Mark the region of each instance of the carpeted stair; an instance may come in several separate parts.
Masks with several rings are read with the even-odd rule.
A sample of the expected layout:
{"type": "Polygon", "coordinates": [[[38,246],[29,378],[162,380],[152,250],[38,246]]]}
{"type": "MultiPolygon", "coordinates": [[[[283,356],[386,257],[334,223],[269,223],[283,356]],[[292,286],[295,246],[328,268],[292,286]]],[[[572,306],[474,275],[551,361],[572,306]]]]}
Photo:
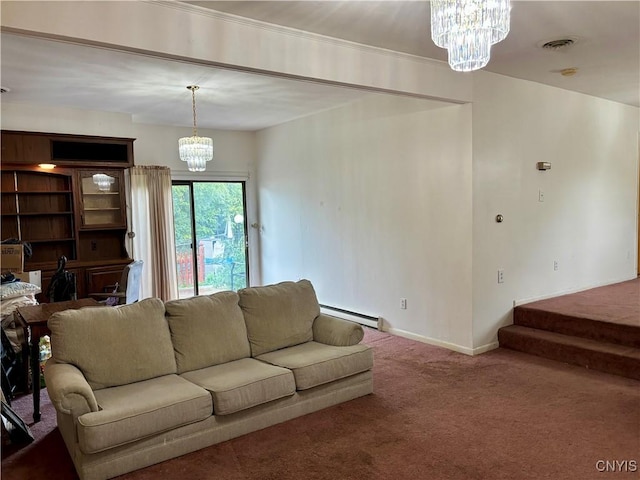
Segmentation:
{"type": "Polygon", "coordinates": [[[514,307],[514,325],[501,328],[498,333],[499,345],[503,347],[604,372],[640,380],[640,313],[638,306],[640,296],[639,283],[636,281],[621,283],[618,298],[615,288],[611,286],[524,305],[514,307]],[[606,297],[611,300],[611,309],[602,299],[606,297]],[[571,310],[576,312],[573,316],[571,310]]]}

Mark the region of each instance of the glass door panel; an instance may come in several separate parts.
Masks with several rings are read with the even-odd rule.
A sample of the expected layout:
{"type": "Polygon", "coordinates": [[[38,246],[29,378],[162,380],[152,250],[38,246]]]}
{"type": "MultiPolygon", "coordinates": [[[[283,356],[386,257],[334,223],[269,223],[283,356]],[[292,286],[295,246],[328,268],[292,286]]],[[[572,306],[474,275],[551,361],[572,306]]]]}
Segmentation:
{"type": "Polygon", "coordinates": [[[84,171],[80,173],[80,191],[82,208],[81,215],[81,226],[89,228],[99,226],[124,226],[126,225],[121,194],[121,172],[113,171],[84,171]]]}
{"type": "Polygon", "coordinates": [[[193,235],[192,229],[193,227],[192,204],[191,189],[189,184],[173,184],[172,190],[174,217],[174,232],[175,238],[178,287],[179,298],[188,298],[196,295],[195,290],[192,241],[193,235]]]}
{"type": "Polygon", "coordinates": [[[200,182],[192,181],[180,182],[176,181],[173,186],[176,245],[178,262],[178,271],[180,299],[195,295],[206,295],[226,290],[236,290],[246,287],[248,275],[247,252],[248,245],[245,218],[245,182],[216,182],[210,181],[200,182]]]}

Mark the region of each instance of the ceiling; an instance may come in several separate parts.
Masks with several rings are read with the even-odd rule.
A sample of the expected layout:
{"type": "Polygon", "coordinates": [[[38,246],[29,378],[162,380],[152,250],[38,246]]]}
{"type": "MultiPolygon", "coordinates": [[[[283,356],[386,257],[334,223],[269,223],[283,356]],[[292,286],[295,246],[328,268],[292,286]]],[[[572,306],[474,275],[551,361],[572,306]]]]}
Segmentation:
{"type": "MultiPolygon", "coordinates": [[[[511,31],[504,41],[492,46],[491,60],[485,70],[593,95],[640,107],[640,1],[529,1],[511,0],[511,31]],[[575,43],[566,49],[554,50],[541,49],[541,45],[549,41],[564,38],[571,38],[575,43]],[[565,77],[560,74],[561,70],[572,67],[580,69],[574,77],[565,77]]],[[[447,61],[446,50],[436,47],[430,37],[430,3],[426,1],[388,1],[204,1],[186,2],[199,6],[324,35],[435,59],[447,61]]]]}
{"type": "MultiPolygon", "coordinates": [[[[257,130],[349,102],[370,93],[360,90],[239,72],[94,47],[1,33],[1,86],[11,91],[2,94],[2,102],[42,104],[131,114],[135,122],[187,126],[192,124],[190,93],[184,86],[195,83],[202,87],[196,95],[199,128],[257,130]]],[[[588,94],[640,107],[640,1],[512,1],[511,31],[506,39],[492,48],[491,60],[485,70],[588,94]],[[551,50],[540,48],[544,42],[569,37],[575,44],[563,49],[551,50]],[[562,76],[559,71],[573,67],[579,69],[574,76],[562,76]]],[[[446,51],[434,46],[429,33],[429,3],[425,1],[208,1],[186,2],[197,8],[212,9],[279,25],[420,56],[446,61],[446,51]]]]}
{"type": "Polygon", "coordinates": [[[185,86],[195,84],[201,87],[196,92],[197,124],[199,128],[238,130],[258,130],[349,102],[365,95],[364,91],[329,86],[318,83],[297,81],[168,60],[118,51],[3,33],[1,40],[1,69],[2,87],[11,89],[2,95],[2,102],[39,104],[131,114],[134,122],[164,125],[189,126],[193,123],[191,93],[185,86]]]}

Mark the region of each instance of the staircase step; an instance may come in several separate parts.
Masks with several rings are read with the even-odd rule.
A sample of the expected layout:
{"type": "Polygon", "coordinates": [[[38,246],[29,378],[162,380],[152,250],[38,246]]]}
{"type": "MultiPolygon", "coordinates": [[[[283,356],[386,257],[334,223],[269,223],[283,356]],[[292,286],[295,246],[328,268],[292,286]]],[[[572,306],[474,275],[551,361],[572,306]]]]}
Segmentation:
{"type": "Polygon", "coordinates": [[[566,335],[581,337],[598,341],[640,348],[640,321],[638,326],[624,324],[620,324],[579,317],[543,310],[525,305],[514,307],[514,325],[555,332],[566,335]]]}
{"type": "Polygon", "coordinates": [[[498,336],[500,347],[515,350],[604,372],[640,380],[640,349],[625,345],[621,345],[544,330],[527,327],[520,325],[512,325],[499,329],[498,336]]]}

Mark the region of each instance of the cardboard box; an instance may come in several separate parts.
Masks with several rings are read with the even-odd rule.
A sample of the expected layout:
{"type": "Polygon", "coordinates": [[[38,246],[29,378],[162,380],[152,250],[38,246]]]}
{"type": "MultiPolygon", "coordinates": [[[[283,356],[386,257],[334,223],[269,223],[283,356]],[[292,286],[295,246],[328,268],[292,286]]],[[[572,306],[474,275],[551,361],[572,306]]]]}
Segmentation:
{"type": "Polygon", "coordinates": [[[18,273],[14,273],[14,276],[23,282],[32,284],[42,288],[41,273],[41,269],[36,271],[24,272],[18,273]]]}
{"type": "Polygon", "coordinates": [[[0,269],[3,273],[8,272],[23,272],[24,266],[24,253],[22,244],[2,244],[0,247],[0,269]]]}

